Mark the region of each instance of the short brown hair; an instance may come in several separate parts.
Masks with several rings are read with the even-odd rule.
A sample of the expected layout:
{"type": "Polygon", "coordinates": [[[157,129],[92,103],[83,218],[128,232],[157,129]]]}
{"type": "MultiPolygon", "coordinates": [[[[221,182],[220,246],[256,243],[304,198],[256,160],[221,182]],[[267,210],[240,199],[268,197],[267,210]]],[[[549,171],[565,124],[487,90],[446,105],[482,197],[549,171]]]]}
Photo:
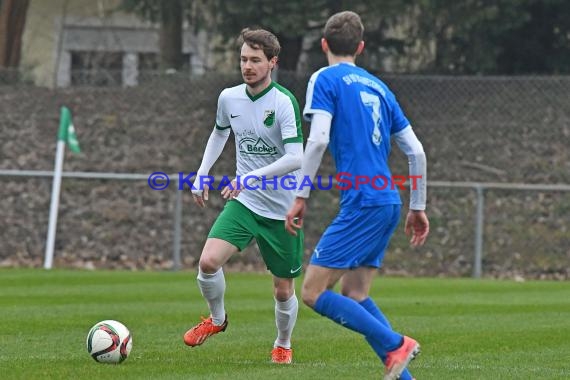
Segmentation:
{"type": "Polygon", "coordinates": [[[351,56],[355,54],[359,44],[363,40],[364,28],[360,17],[357,13],[350,11],[342,11],[331,16],[326,23],[324,29],[324,37],[328,44],[330,50],[334,55],[343,56],[351,56]]]}
{"type": "Polygon", "coordinates": [[[242,30],[238,39],[238,47],[241,47],[245,43],[253,49],[262,49],[268,60],[279,55],[281,48],[280,44],[276,36],[272,33],[263,29],[254,29],[246,28],[242,30]]]}

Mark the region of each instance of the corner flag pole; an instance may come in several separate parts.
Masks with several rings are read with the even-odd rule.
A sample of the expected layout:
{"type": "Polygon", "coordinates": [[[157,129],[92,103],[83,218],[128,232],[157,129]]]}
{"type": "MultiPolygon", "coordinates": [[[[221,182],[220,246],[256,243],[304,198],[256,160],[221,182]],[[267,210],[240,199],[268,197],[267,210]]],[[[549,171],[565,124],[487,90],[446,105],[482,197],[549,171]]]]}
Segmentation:
{"type": "Polygon", "coordinates": [[[48,231],[45,254],[44,269],[52,269],[54,250],[57,223],[59,202],[61,185],[62,171],[66,142],[73,152],[79,153],[80,150],[71,119],[71,113],[67,107],[62,107],[60,115],[60,124],[59,128],[52,187],[48,231]]]}

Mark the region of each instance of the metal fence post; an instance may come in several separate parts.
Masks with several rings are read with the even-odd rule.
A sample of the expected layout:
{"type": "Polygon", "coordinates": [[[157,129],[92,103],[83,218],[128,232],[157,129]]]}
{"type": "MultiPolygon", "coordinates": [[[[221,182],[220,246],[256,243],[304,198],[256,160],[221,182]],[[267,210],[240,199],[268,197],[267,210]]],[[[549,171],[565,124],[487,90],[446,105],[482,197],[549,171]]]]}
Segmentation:
{"type": "Polygon", "coordinates": [[[483,239],[484,213],[484,187],[479,184],[475,186],[477,197],[476,219],[475,224],[475,250],[474,257],[473,278],[480,278],[482,274],[483,239]]]}
{"type": "MultiPolygon", "coordinates": [[[[441,181],[430,181],[427,186],[441,188],[447,188],[474,189],[477,194],[476,204],[474,251],[473,268],[472,277],[477,278],[482,277],[482,267],[484,232],[485,189],[496,189],[530,191],[570,192],[570,184],[536,184],[516,183],[441,181]]],[[[183,198],[183,192],[177,189],[175,198],[173,236],[173,259],[172,270],[182,269],[181,256],[181,229],[183,198]]],[[[94,172],[62,172],[62,178],[122,180],[148,181],[148,174],[124,173],[94,172]]],[[[53,171],[33,170],[16,170],[0,169],[0,177],[33,177],[38,178],[55,176],[53,171]]]]}
{"type": "Polygon", "coordinates": [[[181,256],[180,252],[181,248],[181,230],[182,208],[182,191],[177,188],[175,197],[174,220],[174,234],[173,238],[174,242],[173,247],[173,270],[181,270],[181,256]]]}

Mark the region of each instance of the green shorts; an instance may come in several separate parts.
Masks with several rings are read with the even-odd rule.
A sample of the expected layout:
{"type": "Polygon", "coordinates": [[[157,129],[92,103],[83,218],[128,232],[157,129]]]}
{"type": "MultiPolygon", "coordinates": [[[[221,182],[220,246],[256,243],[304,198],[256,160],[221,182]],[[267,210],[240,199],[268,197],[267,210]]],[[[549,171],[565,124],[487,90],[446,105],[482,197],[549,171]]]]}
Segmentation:
{"type": "Polygon", "coordinates": [[[303,231],[299,231],[297,236],[290,235],[284,228],[284,221],[272,219],[260,216],[254,213],[238,201],[234,200],[227,202],[223,210],[216,220],[209,233],[208,238],[216,238],[224,240],[236,246],[240,251],[247,247],[254,237],[255,238],[266,266],[274,276],[281,278],[291,278],[298,277],[302,271],[303,249],[303,231]]]}

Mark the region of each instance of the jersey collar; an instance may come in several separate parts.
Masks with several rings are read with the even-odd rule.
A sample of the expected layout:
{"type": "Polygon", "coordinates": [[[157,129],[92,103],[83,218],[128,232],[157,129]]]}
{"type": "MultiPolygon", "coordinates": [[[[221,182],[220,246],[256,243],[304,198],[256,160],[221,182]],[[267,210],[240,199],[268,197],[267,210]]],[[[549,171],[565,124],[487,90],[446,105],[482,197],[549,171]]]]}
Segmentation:
{"type": "Polygon", "coordinates": [[[247,89],[247,85],[245,91],[247,95],[251,100],[251,101],[255,101],[260,98],[262,97],[270,91],[271,89],[275,87],[275,85],[273,81],[272,80],[266,89],[256,95],[251,95],[247,89]]]}

